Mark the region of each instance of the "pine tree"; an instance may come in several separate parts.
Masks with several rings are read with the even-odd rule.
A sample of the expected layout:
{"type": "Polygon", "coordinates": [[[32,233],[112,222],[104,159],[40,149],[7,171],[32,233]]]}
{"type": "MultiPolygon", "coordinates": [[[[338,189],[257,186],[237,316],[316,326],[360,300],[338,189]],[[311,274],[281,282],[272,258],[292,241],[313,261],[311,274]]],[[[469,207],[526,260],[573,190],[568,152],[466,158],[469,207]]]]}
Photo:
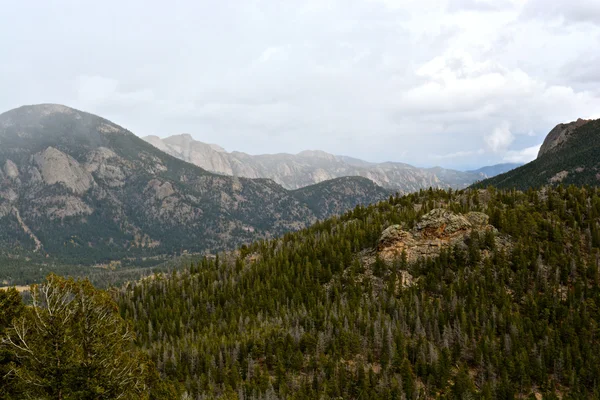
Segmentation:
{"type": "Polygon", "coordinates": [[[148,368],[137,351],[132,347],[134,336],[131,330],[118,314],[118,310],[108,293],[95,290],[88,281],[76,281],[51,274],[43,284],[31,286],[32,306],[26,310],[20,318],[14,320],[4,340],[8,350],[22,362],[14,368],[15,376],[24,386],[24,397],[59,399],[140,399],[149,395],[145,380],[148,368]]]}

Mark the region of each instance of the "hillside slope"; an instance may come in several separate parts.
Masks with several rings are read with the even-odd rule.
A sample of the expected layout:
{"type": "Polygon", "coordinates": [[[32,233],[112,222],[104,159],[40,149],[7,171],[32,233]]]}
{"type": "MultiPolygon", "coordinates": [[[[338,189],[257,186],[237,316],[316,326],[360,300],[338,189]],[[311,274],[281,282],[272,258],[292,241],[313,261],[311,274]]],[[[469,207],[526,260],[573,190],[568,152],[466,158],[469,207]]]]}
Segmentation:
{"type": "Polygon", "coordinates": [[[438,399],[595,398],[600,394],[600,337],[597,330],[600,319],[600,191],[571,187],[528,192],[487,190],[458,192],[426,191],[361,208],[278,239],[242,247],[237,253],[205,260],[183,271],[128,285],[117,294],[123,316],[133,320],[142,346],[165,375],[181,385],[194,398],[316,399],[321,398],[367,399],[438,399]]]}
{"type": "MultiPolygon", "coordinates": [[[[271,180],[228,177],[214,174],[164,153],[123,128],[103,118],[60,105],[45,104],[18,108],[0,115],[0,260],[13,260],[1,263],[12,266],[29,257],[50,268],[56,264],[107,264],[116,259],[122,264],[134,261],[160,259],[173,254],[223,249],[261,238],[268,238],[308,226],[321,216],[346,211],[341,205],[325,211],[311,209],[304,201],[271,180]]],[[[344,197],[339,203],[352,207],[360,202],[377,201],[381,199],[377,192],[371,200],[368,193],[361,191],[356,198],[351,190],[343,193],[344,197]]],[[[6,278],[6,267],[0,270],[0,281],[6,278]]]]}
{"type": "Polygon", "coordinates": [[[485,187],[489,185],[501,188],[515,188],[524,190],[531,187],[538,187],[546,185],[564,184],[587,185],[600,185],[600,120],[592,120],[583,124],[569,125],[569,129],[565,130],[563,124],[559,125],[560,129],[555,128],[549,135],[545,142],[546,150],[541,152],[537,159],[521,167],[476,184],[475,187],[485,187]],[[568,132],[567,136],[556,135],[552,132],[568,132]]]}
{"type": "Polygon", "coordinates": [[[358,205],[364,206],[387,199],[393,192],[382,188],[367,178],[357,177],[344,177],[326,181],[321,183],[305,187],[292,192],[295,197],[310,207],[319,219],[325,219],[333,216],[342,214],[358,205]]]}
{"type": "Polygon", "coordinates": [[[182,134],[162,139],[156,136],[149,136],[142,138],[160,149],[176,157],[216,173],[235,176],[254,178],[269,178],[289,189],[297,189],[331,179],[350,176],[362,176],[387,189],[407,193],[430,188],[464,188],[484,176],[480,174],[440,168],[418,168],[407,164],[394,162],[372,163],[344,156],[338,156],[321,151],[305,151],[295,154],[251,155],[236,151],[229,153],[218,146],[194,140],[190,134],[182,134]]]}

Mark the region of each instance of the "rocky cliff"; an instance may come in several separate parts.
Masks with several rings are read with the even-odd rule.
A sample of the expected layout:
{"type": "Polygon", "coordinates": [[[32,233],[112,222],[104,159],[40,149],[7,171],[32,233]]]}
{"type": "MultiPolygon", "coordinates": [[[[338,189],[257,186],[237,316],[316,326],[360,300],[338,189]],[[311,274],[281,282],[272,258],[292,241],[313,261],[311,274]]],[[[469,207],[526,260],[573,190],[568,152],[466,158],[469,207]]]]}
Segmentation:
{"type": "Polygon", "coordinates": [[[538,154],[538,158],[550,153],[558,149],[568,141],[570,140],[572,136],[577,130],[579,128],[590,122],[592,120],[578,119],[577,120],[569,123],[563,123],[559,124],[548,134],[543,143],[538,154]]]}
{"type": "Polygon", "coordinates": [[[430,187],[439,188],[463,188],[478,180],[485,178],[484,174],[473,172],[465,172],[440,168],[417,168],[407,164],[390,162],[382,163],[372,163],[348,157],[334,155],[321,151],[305,151],[295,154],[250,155],[242,152],[234,152],[228,153],[218,146],[195,141],[188,133],[162,139],[156,136],[148,136],[143,139],[156,147],[176,157],[199,166],[209,171],[221,174],[253,178],[269,178],[289,189],[297,189],[335,178],[350,176],[360,176],[371,180],[378,185],[391,190],[407,193],[430,187]]]}

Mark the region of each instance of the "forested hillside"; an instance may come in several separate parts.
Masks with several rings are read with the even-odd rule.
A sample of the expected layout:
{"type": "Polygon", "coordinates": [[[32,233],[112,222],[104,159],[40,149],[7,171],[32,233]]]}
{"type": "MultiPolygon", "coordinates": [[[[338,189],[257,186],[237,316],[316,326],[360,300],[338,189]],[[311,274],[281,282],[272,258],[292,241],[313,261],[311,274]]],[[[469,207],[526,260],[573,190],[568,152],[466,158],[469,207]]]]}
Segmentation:
{"type": "Polygon", "coordinates": [[[525,190],[546,185],[570,184],[579,185],[600,185],[600,120],[593,120],[580,124],[572,125],[567,136],[558,143],[554,144],[554,148],[549,148],[557,128],[565,126],[561,124],[550,133],[544,145],[548,148],[541,152],[537,159],[523,166],[473,185],[477,187],[485,187],[489,185],[500,188],[514,188],[525,190]]]}
{"type": "Polygon", "coordinates": [[[117,293],[122,316],[133,321],[141,345],[162,373],[195,398],[252,399],[376,399],[471,398],[494,399],[535,398],[591,399],[600,397],[600,251],[600,189],[592,188],[560,187],[541,191],[472,190],[459,192],[424,191],[353,211],[275,240],[258,242],[231,255],[224,255],[189,266],[186,270],[134,283],[117,293]]]}

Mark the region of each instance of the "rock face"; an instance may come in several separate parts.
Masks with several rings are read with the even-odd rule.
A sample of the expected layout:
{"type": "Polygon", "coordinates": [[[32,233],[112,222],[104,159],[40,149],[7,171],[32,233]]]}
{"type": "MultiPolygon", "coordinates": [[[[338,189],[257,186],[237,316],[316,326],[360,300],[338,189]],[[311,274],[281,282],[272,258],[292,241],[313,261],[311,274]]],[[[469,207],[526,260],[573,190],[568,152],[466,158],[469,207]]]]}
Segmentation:
{"type": "Polygon", "coordinates": [[[33,159],[39,170],[45,183],[51,185],[58,183],[62,184],[76,194],[82,194],[89,190],[94,182],[91,174],[84,169],[74,158],[52,147],[49,147],[41,153],[34,155],[33,159]]]}
{"type": "Polygon", "coordinates": [[[379,240],[377,250],[380,257],[385,260],[392,260],[398,258],[404,251],[410,263],[422,258],[438,256],[442,250],[458,245],[464,244],[466,238],[468,238],[473,230],[483,232],[496,229],[488,223],[490,218],[485,214],[476,212],[460,215],[444,209],[434,209],[422,217],[421,221],[411,231],[404,231],[400,225],[392,225],[383,232],[379,240]]]}
{"type": "Polygon", "coordinates": [[[547,136],[538,153],[538,158],[550,153],[559,148],[570,139],[573,134],[577,129],[590,122],[591,120],[578,119],[577,121],[566,123],[562,123],[556,126],[547,136]]]}
{"type": "MultiPolygon", "coordinates": [[[[353,178],[340,182],[324,182],[318,188],[309,189],[310,195],[288,191],[270,180],[232,177],[214,174],[164,153],[123,128],[100,117],[59,105],[46,104],[19,108],[0,115],[0,265],[5,259],[36,254],[46,263],[96,264],[101,259],[154,259],[184,251],[192,253],[225,249],[261,238],[267,238],[293,230],[307,227],[323,215],[343,212],[359,203],[372,203],[390,194],[369,181],[353,178]],[[325,195],[329,196],[329,203],[324,205],[314,200],[325,195]]],[[[190,137],[181,137],[176,144],[182,153],[196,147],[190,137]]],[[[219,147],[207,145],[206,152],[220,152],[219,147]]]]}
{"type": "Polygon", "coordinates": [[[439,168],[417,168],[407,164],[389,162],[377,164],[342,156],[337,156],[321,151],[310,150],[294,154],[251,155],[240,152],[227,153],[224,149],[212,144],[208,144],[194,140],[188,133],[162,139],[156,136],[149,136],[142,138],[157,148],[185,161],[192,163],[206,170],[220,174],[251,178],[268,178],[288,189],[294,190],[336,178],[358,176],[366,178],[387,189],[403,192],[411,192],[431,187],[450,188],[463,188],[474,182],[488,176],[477,172],[464,172],[439,168]]]}
{"type": "Polygon", "coordinates": [[[10,178],[15,179],[19,177],[19,172],[18,168],[15,163],[8,159],[5,163],[4,168],[4,172],[6,176],[10,178]]]}

